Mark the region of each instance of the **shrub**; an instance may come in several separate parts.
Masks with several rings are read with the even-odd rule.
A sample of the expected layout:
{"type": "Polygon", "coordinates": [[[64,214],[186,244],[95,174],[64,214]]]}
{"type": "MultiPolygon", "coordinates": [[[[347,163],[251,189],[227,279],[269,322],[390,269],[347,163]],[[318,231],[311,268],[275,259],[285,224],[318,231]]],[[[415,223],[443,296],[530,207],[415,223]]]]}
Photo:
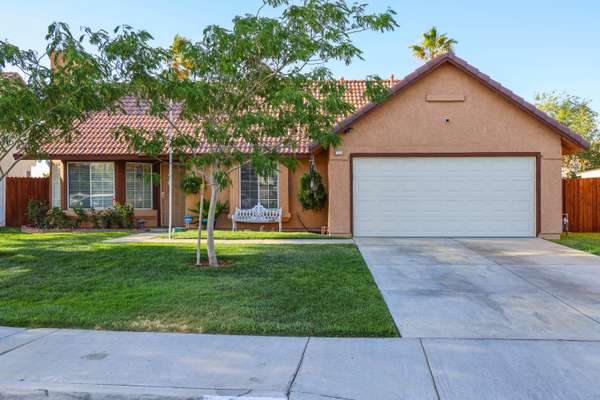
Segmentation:
{"type": "Polygon", "coordinates": [[[94,208],[90,208],[88,212],[88,219],[91,224],[93,229],[97,229],[101,228],[101,224],[100,215],[94,208]]]}
{"type": "Polygon", "coordinates": [[[99,218],[101,227],[105,229],[111,229],[114,227],[118,227],[119,223],[120,217],[115,210],[111,208],[112,209],[105,209],[99,213],[99,218]]]}
{"type": "Polygon", "coordinates": [[[46,216],[48,212],[49,208],[45,202],[37,200],[31,199],[28,203],[26,212],[28,219],[33,227],[40,228],[44,228],[46,225],[46,216]]]}
{"type": "MultiPolygon", "coordinates": [[[[227,201],[223,202],[223,203],[217,200],[215,208],[215,221],[222,214],[228,210],[229,206],[229,202],[227,201]]],[[[202,219],[207,219],[209,210],[210,202],[205,199],[203,205],[202,219]]],[[[200,203],[199,202],[195,208],[189,209],[190,213],[198,215],[199,213],[200,203]]],[[[194,224],[198,223],[197,219],[193,221],[194,224]]]]}
{"type": "Polygon", "coordinates": [[[85,209],[81,208],[74,208],[73,210],[77,216],[77,218],[73,222],[74,227],[77,228],[81,227],[82,223],[90,220],[90,218],[86,212],[85,209]]]}
{"type": "Polygon", "coordinates": [[[45,220],[45,226],[51,229],[62,229],[72,227],[73,223],[63,210],[58,207],[54,207],[48,211],[45,220]]]}
{"type": "Polygon", "coordinates": [[[114,208],[116,221],[115,221],[119,228],[126,228],[131,229],[134,225],[134,210],[132,205],[126,204],[121,204],[115,201],[114,208]]]}

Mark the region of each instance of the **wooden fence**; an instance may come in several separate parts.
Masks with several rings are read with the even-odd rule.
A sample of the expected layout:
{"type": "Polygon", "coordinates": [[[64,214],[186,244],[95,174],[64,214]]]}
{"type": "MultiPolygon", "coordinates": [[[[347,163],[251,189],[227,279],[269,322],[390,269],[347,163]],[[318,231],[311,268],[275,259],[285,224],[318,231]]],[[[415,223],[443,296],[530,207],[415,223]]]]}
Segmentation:
{"type": "Polygon", "coordinates": [[[563,213],[568,214],[569,220],[569,231],[574,232],[600,232],[600,178],[575,178],[563,180],[563,213]]]}
{"type": "Polygon", "coordinates": [[[26,215],[27,205],[30,199],[40,200],[49,203],[49,178],[13,177],[8,177],[6,180],[6,225],[9,226],[19,227],[27,223],[27,217],[26,215]]]}

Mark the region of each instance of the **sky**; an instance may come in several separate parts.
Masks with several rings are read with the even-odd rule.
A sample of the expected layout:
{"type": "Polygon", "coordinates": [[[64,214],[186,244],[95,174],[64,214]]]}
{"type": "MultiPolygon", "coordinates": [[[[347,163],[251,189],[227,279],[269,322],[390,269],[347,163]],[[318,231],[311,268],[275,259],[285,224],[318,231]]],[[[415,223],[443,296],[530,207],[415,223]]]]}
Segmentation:
{"type": "MultiPolygon", "coordinates": [[[[363,51],[364,61],[357,60],[349,66],[338,64],[331,65],[336,76],[348,79],[360,79],[373,74],[388,78],[393,73],[396,78],[402,78],[422,63],[414,59],[408,46],[419,41],[421,33],[434,26],[458,41],[455,50],[456,54],[518,94],[531,101],[537,93],[551,91],[563,92],[592,100],[591,107],[600,112],[600,0],[543,1],[533,0],[430,0],[426,1],[360,0],[369,4],[372,11],[379,11],[390,7],[396,11],[399,27],[394,32],[380,33],[363,33],[355,36],[355,42],[363,51]]],[[[54,21],[67,22],[75,32],[82,26],[109,30],[117,25],[124,24],[147,30],[154,36],[156,45],[168,46],[176,33],[192,39],[199,38],[204,27],[210,24],[228,26],[233,16],[256,11],[262,0],[223,0],[217,1],[195,0],[155,0],[139,1],[127,0],[77,1],[59,0],[47,1],[29,0],[25,1],[5,1],[0,8],[0,37],[21,47],[43,51],[45,44],[44,37],[48,25],[54,21]]]]}

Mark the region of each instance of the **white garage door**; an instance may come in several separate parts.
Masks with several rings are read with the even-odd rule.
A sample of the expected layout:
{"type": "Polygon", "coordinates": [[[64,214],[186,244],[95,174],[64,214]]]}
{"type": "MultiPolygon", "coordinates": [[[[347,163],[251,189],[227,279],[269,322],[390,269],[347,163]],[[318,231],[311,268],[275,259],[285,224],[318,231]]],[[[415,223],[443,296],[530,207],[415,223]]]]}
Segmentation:
{"type": "Polygon", "coordinates": [[[353,163],[353,228],[355,236],[465,237],[526,237],[535,236],[536,229],[535,194],[535,157],[405,157],[401,158],[354,158],[353,163]]]}

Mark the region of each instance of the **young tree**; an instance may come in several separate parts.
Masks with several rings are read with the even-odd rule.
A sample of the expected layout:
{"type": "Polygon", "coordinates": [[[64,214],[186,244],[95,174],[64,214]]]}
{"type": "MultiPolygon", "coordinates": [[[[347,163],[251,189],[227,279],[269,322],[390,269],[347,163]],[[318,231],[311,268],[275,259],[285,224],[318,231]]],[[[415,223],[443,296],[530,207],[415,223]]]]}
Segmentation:
{"type": "Polygon", "coordinates": [[[578,153],[574,155],[565,156],[563,160],[563,170],[565,174],[570,177],[575,177],[577,173],[589,169],[600,167],[600,130],[598,124],[598,113],[591,108],[589,100],[563,93],[550,92],[536,95],[535,99],[535,103],[538,108],[569,128],[589,141],[591,145],[589,149],[578,153]]]}
{"type": "MultiPolygon", "coordinates": [[[[368,13],[365,5],[349,5],[344,1],[309,0],[296,2],[285,0],[266,0],[258,12],[235,17],[230,28],[213,25],[207,27],[198,42],[178,38],[170,49],[152,48],[146,40],[138,45],[164,60],[160,65],[132,59],[133,53],[112,54],[121,59],[123,76],[129,76],[129,89],[140,101],[148,105],[148,112],[166,120],[174,135],[170,141],[168,131],[148,131],[126,126],[121,127],[115,134],[128,142],[133,150],[157,155],[171,144],[179,160],[185,161],[201,175],[210,190],[207,230],[207,248],[209,265],[218,266],[213,231],[218,192],[230,183],[230,172],[249,162],[260,176],[271,176],[281,163],[291,168],[296,164],[292,156],[301,136],[327,147],[339,143],[339,137],[333,133],[333,127],[340,117],[348,115],[353,111],[352,105],[344,99],[345,86],[334,78],[327,64],[335,60],[349,64],[356,57],[361,57],[361,50],[352,42],[352,35],[367,30],[383,32],[395,29],[394,12],[389,9],[381,13],[368,13]],[[262,16],[264,7],[272,7],[281,12],[278,17],[262,16]]],[[[372,101],[381,101],[388,92],[378,77],[371,77],[365,95],[372,101]]]]}
{"type": "Polygon", "coordinates": [[[408,46],[412,50],[415,57],[419,59],[428,61],[443,53],[453,52],[453,46],[459,42],[455,40],[447,37],[447,33],[438,34],[437,29],[434,25],[430,30],[422,34],[422,41],[418,44],[408,46]]]}
{"type": "Polygon", "coordinates": [[[32,50],[23,50],[6,41],[0,41],[0,160],[17,151],[19,155],[5,170],[0,167],[0,182],[23,157],[44,158],[43,149],[44,145],[61,140],[70,140],[77,130],[77,123],[86,117],[88,113],[114,107],[116,101],[123,93],[121,87],[111,79],[111,66],[106,59],[98,55],[107,43],[108,38],[88,30],[80,38],[75,38],[66,24],[56,23],[49,26],[46,38],[48,44],[42,55],[32,50]],[[2,73],[7,67],[19,73],[2,73]],[[54,63],[54,68],[47,66],[49,59],[54,63]]]}

